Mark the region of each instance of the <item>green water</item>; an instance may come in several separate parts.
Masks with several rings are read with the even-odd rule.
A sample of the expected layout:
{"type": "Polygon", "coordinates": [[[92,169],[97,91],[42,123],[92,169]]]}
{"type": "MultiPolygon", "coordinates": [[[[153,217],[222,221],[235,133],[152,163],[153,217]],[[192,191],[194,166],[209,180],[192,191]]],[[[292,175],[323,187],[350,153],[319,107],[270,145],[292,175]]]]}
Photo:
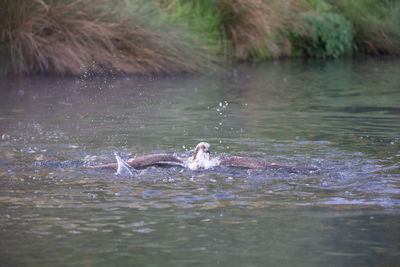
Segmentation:
{"type": "Polygon", "coordinates": [[[194,75],[171,77],[39,77],[0,80],[0,266],[102,265],[108,266],[151,265],[174,266],[198,265],[269,266],[398,266],[400,259],[400,60],[330,61],[278,61],[255,66],[240,65],[224,74],[194,75]],[[137,155],[162,152],[188,156],[199,141],[210,142],[213,156],[232,155],[263,158],[271,162],[320,168],[318,173],[289,173],[284,170],[251,170],[225,167],[202,171],[191,171],[176,167],[163,168],[155,167],[136,171],[134,179],[117,177],[112,170],[93,170],[86,168],[87,164],[114,162],[114,150],[125,159],[137,155]]]}

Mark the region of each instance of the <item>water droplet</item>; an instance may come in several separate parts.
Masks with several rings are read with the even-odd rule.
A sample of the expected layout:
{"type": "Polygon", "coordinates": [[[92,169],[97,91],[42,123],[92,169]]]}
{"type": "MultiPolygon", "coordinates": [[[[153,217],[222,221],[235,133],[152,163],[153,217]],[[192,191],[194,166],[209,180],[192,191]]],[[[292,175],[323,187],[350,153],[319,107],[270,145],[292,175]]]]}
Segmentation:
{"type": "Polygon", "coordinates": [[[2,136],[2,140],[9,140],[10,139],[10,135],[6,134],[3,134],[2,136]]]}

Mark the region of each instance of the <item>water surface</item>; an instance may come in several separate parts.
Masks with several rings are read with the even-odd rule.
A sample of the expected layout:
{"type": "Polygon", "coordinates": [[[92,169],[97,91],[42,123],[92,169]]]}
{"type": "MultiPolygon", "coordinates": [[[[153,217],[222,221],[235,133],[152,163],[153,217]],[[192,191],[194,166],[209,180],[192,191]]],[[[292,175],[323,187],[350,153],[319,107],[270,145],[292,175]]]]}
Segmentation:
{"type": "Polygon", "coordinates": [[[174,265],[296,266],[347,265],[397,265],[400,259],[400,60],[373,60],[345,61],[278,61],[255,66],[240,65],[226,73],[169,77],[52,77],[42,76],[18,79],[2,79],[0,84],[0,265],[174,265]],[[136,171],[134,178],[116,177],[113,170],[90,170],[87,165],[114,161],[113,153],[117,151],[124,159],[147,153],[173,153],[187,157],[199,141],[209,141],[214,156],[231,155],[262,158],[283,164],[318,167],[318,173],[290,173],[283,170],[251,170],[225,167],[202,171],[185,170],[179,167],[160,168],[156,167],[136,171]]]}

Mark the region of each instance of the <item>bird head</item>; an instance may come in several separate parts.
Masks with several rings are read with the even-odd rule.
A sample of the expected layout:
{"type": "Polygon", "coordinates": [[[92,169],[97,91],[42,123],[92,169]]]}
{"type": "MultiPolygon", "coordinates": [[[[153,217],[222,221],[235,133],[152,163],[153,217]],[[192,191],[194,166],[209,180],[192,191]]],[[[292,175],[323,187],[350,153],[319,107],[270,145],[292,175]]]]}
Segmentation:
{"type": "Polygon", "coordinates": [[[196,147],[194,151],[193,161],[206,159],[208,160],[210,156],[210,145],[206,142],[200,142],[196,147]]]}

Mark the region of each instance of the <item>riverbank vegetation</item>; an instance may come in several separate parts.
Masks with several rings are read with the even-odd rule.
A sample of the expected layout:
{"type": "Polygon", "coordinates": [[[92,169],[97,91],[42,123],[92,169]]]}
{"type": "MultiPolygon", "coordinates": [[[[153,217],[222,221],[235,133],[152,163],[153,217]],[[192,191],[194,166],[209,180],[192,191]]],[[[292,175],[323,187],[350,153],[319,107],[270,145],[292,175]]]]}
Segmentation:
{"type": "Polygon", "coordinates": [[[293,57],[307,57],[333,59],[345,56],[366,55],[400,55],[400,2],[393,0],[336,0],[196,0],[127,0],[123,1],[99,0],[0,0],[0,52],[2,73],[26,74],[43,73],[79,75],[88,71],[98,73],[118,72],[133,73],[171,73],[200,71],[215,68],[219,65],[234,61],[259,61],[272,58],[293,57]]]}
{"type": "Polygon", "coordinates": [[[2,62],[8,63],[4,68],[6,72],[25,74],[42,72],[60,74],[70,74],[77,75],[90,71],[101,73],[111,71],[133,73],[143,73],[160,72],[171,73],[204,69],[209,63],[207,50],[178,27],[162,24],[162,20],[158,20],[160,12],[154,4],[152,8],[148,5],[144,6],[128,2],[120,3],[108,0],[56,0],[52,1],[32,0],[1,0],[0,19],[1,52],[2,62]]]}

